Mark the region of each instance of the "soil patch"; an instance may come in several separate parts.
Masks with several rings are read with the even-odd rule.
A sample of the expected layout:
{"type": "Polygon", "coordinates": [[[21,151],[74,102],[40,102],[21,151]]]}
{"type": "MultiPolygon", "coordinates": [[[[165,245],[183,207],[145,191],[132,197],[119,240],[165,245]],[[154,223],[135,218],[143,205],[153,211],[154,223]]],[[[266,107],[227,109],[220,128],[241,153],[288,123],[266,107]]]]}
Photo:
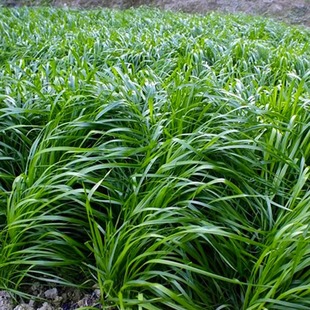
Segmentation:
{"type": "Polygon", "coordinates": [[[85,307],[91,307],[99,309],[103,309],[100,303],[100,292],[98,289],[94,289],[92,292],[86,293],[81,291],[77,289],[69,288],[50,288],[46,289],[42,284],[35,282],[27,293],[33,296],[33,299],[31,299],[26,302],[20,302],[16,305],[12,296],[8,292],[4,291],[0,291],[0,310],[73,310],[85,307]]]}
{"type": "Polygon", "coordinates": [[[0,0],[3,4],[8,6],[25,5],[36,5],[43,4],[47,5],[64,6],[89,8],[96,7],[108,7],[126,9],[132,7],[136,7],[144,5],[165,9],[195,13],[206,13],[212,11],[218,11],[228,13],[237,13],[239,12],[256,15],[261,15],[275,18],[293,24],[302,24],[310,27],[310,0],[229,0],[231,1],[223,0],[0,0]]]}

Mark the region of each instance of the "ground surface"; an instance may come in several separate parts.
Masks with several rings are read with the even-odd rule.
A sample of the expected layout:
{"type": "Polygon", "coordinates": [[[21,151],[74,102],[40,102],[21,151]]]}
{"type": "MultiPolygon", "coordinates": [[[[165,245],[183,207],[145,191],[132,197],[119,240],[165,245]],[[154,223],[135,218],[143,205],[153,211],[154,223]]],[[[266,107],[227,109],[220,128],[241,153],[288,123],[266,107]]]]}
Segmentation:
{"type": "Polygon", "coordinates": [[[38,299],[36,300],[32,299],[32,300],[26,302],[22,302],[15,306],[14,301],[11,295],[4,291],[0,291],[0,310],[69,310],[78,309],[84,307],[92,307],[99,308],[99,300],[100,292],[96,289],[88,294],[76,289],[65,289],[65,288],[61,290],[56,288],[44,288],[40,283],[36,282],[31,286],[29,293],[38,299]],[[45,300],[39,301],[40,298],[45,300]]]}
{"type": "Polygon", "coordinates": [[[59,5],[86,7],[92,7],[101,6],[121,8],[128,8],[132,6],[147,5],[174,10],[181,10],[187,12],[196,12],[203,13],[214,10],[236,13],[237,12],[244,12],[249,14],[270,16],[294,24],[303,24],[310,27],[310,0],[304,0],[229,0],[231,1],[223,0],[35,0],[0,0],[6,4],[13,5],[24,3],[44,2],[48,4],[59,5]]]}

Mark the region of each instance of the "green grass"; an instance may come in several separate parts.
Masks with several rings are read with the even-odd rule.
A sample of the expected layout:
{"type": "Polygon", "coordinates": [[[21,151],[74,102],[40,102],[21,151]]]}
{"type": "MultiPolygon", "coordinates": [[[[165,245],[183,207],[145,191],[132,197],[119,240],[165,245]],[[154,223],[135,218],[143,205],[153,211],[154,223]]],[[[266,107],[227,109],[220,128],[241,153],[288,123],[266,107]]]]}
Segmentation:
{"type": "Polygon", "coordinates": [[[310,34],[308,30],[290,27],[264,19],[242,16],[225,16],[213,14],[204,17],[142,9],[123,11],[96,10],[82,11],[51,9],[2,9],[0,16],[0,288],[22,294],[34,280],[62,285],[73,285],[88,288],[95,283],[99,285],[104,309],[261,309],[309,309],[310,305],[310,67],[310,34]]]}

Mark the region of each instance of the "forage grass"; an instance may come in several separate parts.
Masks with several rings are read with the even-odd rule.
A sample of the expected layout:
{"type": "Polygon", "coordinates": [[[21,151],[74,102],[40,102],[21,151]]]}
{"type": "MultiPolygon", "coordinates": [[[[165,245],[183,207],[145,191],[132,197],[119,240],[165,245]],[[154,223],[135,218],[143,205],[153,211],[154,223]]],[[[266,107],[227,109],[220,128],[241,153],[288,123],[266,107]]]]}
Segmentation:
{"type": "Polygon", "coordinates": [[[100,287],[103,309],[132,309],[310,309],[310,235],[309,230],[310,208],[309,174],[310,156],[310,67],[309,30],[294,28],[265,19],[242,16],[227,16],[215,14],[199,16],[144,9],[122,11],[104,10],[79,11],[50,8],[12,9],[0,8],[0,288],[24,295],[23,289],[35,281],[88,288],[95,284],[100,287]]]}

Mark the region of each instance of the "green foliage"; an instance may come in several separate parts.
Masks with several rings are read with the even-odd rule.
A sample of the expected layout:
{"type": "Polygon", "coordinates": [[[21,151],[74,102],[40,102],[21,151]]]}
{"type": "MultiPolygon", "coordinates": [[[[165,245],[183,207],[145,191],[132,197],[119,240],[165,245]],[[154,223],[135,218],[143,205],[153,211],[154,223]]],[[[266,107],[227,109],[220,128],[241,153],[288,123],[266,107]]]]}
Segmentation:
{"type": "Polygon", "coordinates": [[[309,32],[253,17],[212,15],[204,17],[142,9],[123,11],[97,10],[83,11],[48,9],[3,9],[0,16],[0,288],[16,291],[36,280],[89,287],[94,283],[100,284],[103,308],[139,309],[310,309],[310,235],[309,230],[310,208],[309,174],[310,156],[310,65],[309,32]]]}

